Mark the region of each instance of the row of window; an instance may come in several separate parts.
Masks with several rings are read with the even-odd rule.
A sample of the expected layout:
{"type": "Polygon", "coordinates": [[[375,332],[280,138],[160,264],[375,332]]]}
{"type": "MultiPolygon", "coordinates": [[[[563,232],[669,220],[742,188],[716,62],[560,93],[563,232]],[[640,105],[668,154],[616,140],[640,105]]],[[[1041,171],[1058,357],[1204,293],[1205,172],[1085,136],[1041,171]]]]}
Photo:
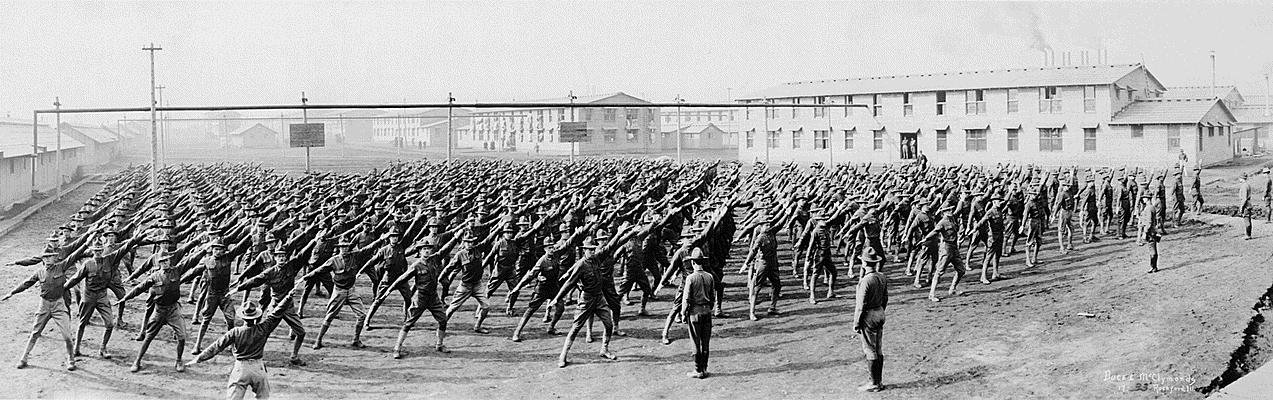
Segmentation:
{"type": "MultiPolygon", "coordinates": [[[[1064,112],[1063,102],[1060,94],[1060,87],[1038,87],[1039,97],[1039,114],[1055,114],[1064,112]]],[[[964,110],[966,115],[982,115],[987,113],[987,103],[985,99],[986,89],[964,90],[964,110]]],[[[1097,86],[1083,86],[1083,110],[1087,113],[1096,113],[1096,100],[1097,86]]],[[[1020,88],[1009,88],[1007,92],[1006,109],[1007,113],[1016,113],[1020,111],[1020,88]]],[[[885,116],[887,111],[882,104],[881,94],[861,95],[870,97],[869,107],[872,116],[885,116]]],[[[948,91],[936,91],[935,115],[948,115],[948,91]]],[[[915,116],[912,93],[901,93],[902,99],[901,115],[905,117],[915,116]]],[[[765,108],[765,119],[777,119],[782,116],[781,107],[765,108]]],[[[824,118],[827,112],[825,108],[813,108],[813,118],[824,118]]],[[[792,119],[801,118],[803,108],[790,108],[790,114],[792,119]]],[[[857,104],[853,95],[842,96],[843,104],[857,104]]],[[[814,97],[814,104],[827,104],[827,96],[814,97]]],[[[842,109],[845,117],[851,116],[854,108],[846,107],[842,109]]],[[[751,119],[751,110],[747,109],[745,119],[751,119]]],[[[793,104],[801,104],[799,99],[795,99],[793,104]]]]}
{"type": "MultiPolygon", "coordinates": [[[[698,112],[690,113],[682,112],[680,116],[680,121],[685,122],[703,122],[726,121],[734,121],[734,112],[730,111],[728,112],[698,112]]],[[[672,123],[676,122],[678,117],[675,113],[670,113],[665,110],[663,114],[663,121],[666,123],[672,123]]]]}
{"type": "MultiPolygon", "coordinates": [[[[1064,128],[1038,128],[1038,148],[1040,152],[1064,152],[1064,128]]],[[[965,143],[964,150],[968,152],[983,152],[988,150],[988,129],[965,129],[965,143]]],[[[1083,152],[1097,152],[1098,129],[1094,128],[1083,128],[1083,152]]],[[[1006,129],[1005,144],[1008,152],[1020,151],[1020,128],[1010,128],[1006,129]]],[[[829,130],[813,130],[813,149],[830,149],[831,139],[829,130]]],[[[949,150],[949,129],[935,130],[935,151],[942,152],[949,150]]],[[[1180,125],[1169,125],[1167,137],[1168,150],[1176,150],[1180,148],[1180,125]]],[[[872,151],[884,150],[886,133],[883,129],[871,131],[872,151]]],[[[856,129],[843,130],[843,149],[852,151],[855,147],[856,129]]],[[[767,131],[766,144],[769,148],[780,148],[782,130],[767,131]]],[[[791,149],[800,149],[804,140],[804,130],[790,131],[791,149]]],[[[745,148],[753,148],[756,129],[745,132],[745,148]]],[[[1132,137],[1143,137],[1143,127],[1139,125],[1132,125],[1132,137]]],[[[1213,133],[1224,134],[1221,127],[1205,128],[1213,133]]]]}

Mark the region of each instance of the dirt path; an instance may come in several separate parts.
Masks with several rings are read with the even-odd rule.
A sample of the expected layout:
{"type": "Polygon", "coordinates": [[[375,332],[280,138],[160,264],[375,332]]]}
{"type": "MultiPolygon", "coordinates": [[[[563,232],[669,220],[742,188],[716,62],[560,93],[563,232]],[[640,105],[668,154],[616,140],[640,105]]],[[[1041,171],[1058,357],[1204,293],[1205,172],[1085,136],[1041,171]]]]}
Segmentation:
{"type": "MultiPolygon", "coordinates": [[[[891,297],[885,341],[885,393],[863,395],[853,389],[867,377],[858,340],[851,330],[852,288],[845,283],[840,298],[811,306],[786,268],[781,306],[784,315],[755,322],[745,320],[744,289],[739,275],[727,277],[727,318],[717,320],[712,345],[712,378],[699,381],[683,377],[692,366],[691,347],[683,326],[675,326],[672,346],[659,345],[658,338],[671,291],[665,290],[651,308],[652,316],[633,319],[636,306],[624,308],[623,328],[630,336],[614,340],[618,363],[595,357],[599,344],[578,340],[572,351],[574,365],[564,369],[554,367],[562,338],[544,336],[535,318],[522,344],[508,341],[514,318],[492,316],[490,336],[466,332],[472,323],[471,305],[452,320],[451,355],[430,352],[433,325],[423,322],[407,341],[410,358],[395,361],[388,356],[397,330],[381,329],[365,334],[366,350],[347,348],[353,329],[348,318],[335,322],[324,351],[301,350],[310,366],[297,368],[284,365],[286,329],[280,329],[267,348],[267,362],[278,398],[834,398],[1200,398],[1195,390],[1223,372],[1250,317],[1252,303],[1273,284],[1268,247],[1273,241],[1269,226],[1260,224],[1256,241],[1242,241],[1234,228],[1198,224],[1172,230],[1161,245],[1163,273],[1147,274],[1141,250],[1129,240],[1111,240],[1085,245],[1062,257],[1050,241],[1042,254],[1046,264],[1026,270],[1018,254],[1004,260],[1006,280],[983,286],[971,275],[964,280],[965,296],[934,304],[925,300],[926,290],[913,289],[896,264],[889,265],[891,297]]],[[[32,355],[30,369],[16,371],[8,362],[0,365],[0,378],[12,383],[3,397],[220,398],[230,360],[226,354],[181,374],[172,371],[174,346],[162,334],[147,356],[148,369],[136,375],[126,370],[138,347],[129,330],[111,341],[116,360],[81,358],[80,370],[69,374],[61,369],[61,347],[56,338],[41,341],[32,355]]],[[[12,234],[0,239],[0,254],[13,259],[38,250],[49,231],[98,187],[90,185],[68,195],[68,201],[40,213],[12,234]]],[[[0,359],[16,360],[37,304],[31,292],[0,304],[0,331],[12,340],[0,343],[0,359]]],[[[26,267],[0,269],[0,290],[8,290],[33,271],[26,267]]],[[[377,316],[378,325],[392,325],[400,316],[399,303],[393,300],[377,316]]],[[[96,325],[86,333],[86,354],[96,353],[101,331],[96,325]]],[[[141,312],[131,307],[125,320],[136,325],[141,312]]],[[[321,301],[310,301],[309,314],[318,314],[321,301]]],[[[312,331],[319,321],[311,317],[304,321],[312,331]]],[[[502,289],[491,303],[503,302],[502,289]]],[[[365,281],[359,289],[367,297],[365,281]]]]}

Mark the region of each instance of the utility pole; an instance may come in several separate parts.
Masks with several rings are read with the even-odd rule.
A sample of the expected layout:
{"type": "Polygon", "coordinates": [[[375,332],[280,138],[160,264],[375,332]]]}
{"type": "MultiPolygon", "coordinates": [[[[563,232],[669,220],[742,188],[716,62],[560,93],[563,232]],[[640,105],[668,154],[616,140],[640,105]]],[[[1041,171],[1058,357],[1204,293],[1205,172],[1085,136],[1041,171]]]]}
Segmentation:
{"type": "MultiPolygon", "coordinates": [[[[765,161],[766,169],[770,168],[769,167],[770,159],[770,140],[769,121],[770,107],[766,106],[764,109],[764,128],[765,130],[764,135],[765,161]]],[[[765,104],[770,104],[770,99],[764,99],[765,104]]]]}
{"type": "Polygon", "coordinates": [[[677,159],[677,163],[682,163],[682,117],[680,104],[684,101],[678,94],[675,99],[677,105],[677,109],[676,113],[677,117],[676,143],[677,159]]]}
{"type": "Polygon", "coordinates": [[[1210,51],[1211,71],[1211,97],[1215,98],[1217,94],[1216,91],[1216,59],[1215,50],[1210,51]]]}
{"type": "Polygon", "coordinates": [[[452,93],[448,92],[447,137],[447,159],[449,162],[452,158],[453,145],[452,141],[453,131],[452,127],[453,127],[452,121],[453,115],[453,104],[456,99],[454,98],[452,93]]]}
{"type": "MultiPolygon", "coordinates": [[[[302,102],[303,124],[307,124],[307,109],[305,108],[308,100],[303,91],[302,90],[301,104],[302,102]]],[[[306,174],[310,174],[310,157],[311,147],[307,145],[305,148],[306,153],[305,166],[305,170],[306,174]]],[[[306,125],[307,129],[309,127],[306,125]]]]}
{"type": "Polygon", "coordinates": [[[61,141],[61,133],[60,110],[61,103],[59,98],[55,97],[54,107],[60,112],[56,112],[56,145],[57,147],[55,151],[57,183],[55,199],[60,201],[62,194],[62,187],[63,183],[62,172],[61,141]]]}
{"type": "MultiPolygon", "coordinates": [[[[163,120],[167,115],[160,115],[158,123],[159,123],[160,153],[159,159],[163,162],[166,162],[167,150],[167,143],[168,139],[166,129],[166,124],[163,120]]],[[[160,106],[164,105],[163,93],[164,85],[156,85],[157,95],[157,101],[160,106]]]]}
{"type": "Polygon", "coordinates": [[[38,112],[33,110],[32,130],[33,128],[33,153],[32,166],[31,189],[32,193],[36,192],[37,184],[37,171],[39,162],[38,162],[40,155],[38,142],[38,112]]]}
{"type": "MultiPolygon", "coordinates": [[[[829,167],[833,168],[835,166],[834,157],[834,148],[835,144],[832,139],[834,131],[832,121],[832,116],[833,112],[828,112],[834,109],[823,108],[823,114],[828,120],[828,128],[826,136],[827,147],[829,151],[829,167]]],[[[828,102],[834,104],[829,98],[828,102]]]]}
{"type": "Polygon", "coordinates": [[[150,105],[151,123],[151,149],[152,161],[150,177],[151,185],[153,191],[158,192],[158,171],[161,167],[158,157],[158,146],[156,114],[156,104],[155,71],[154,52],[162,50],[162,48],[157,47],[152,43],[147,47],[141,49],[150,53],[150,77],[151,99],[150,105]]]}

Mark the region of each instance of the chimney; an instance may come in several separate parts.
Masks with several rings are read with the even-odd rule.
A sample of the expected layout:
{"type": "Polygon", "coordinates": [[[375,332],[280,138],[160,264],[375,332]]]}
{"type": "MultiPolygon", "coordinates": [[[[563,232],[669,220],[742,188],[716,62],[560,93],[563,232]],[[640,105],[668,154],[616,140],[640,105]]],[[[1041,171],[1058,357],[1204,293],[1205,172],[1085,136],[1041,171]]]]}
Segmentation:
{"type": "Polygon", "coordinates": [[[1042,66],[1044,67],[1048,67],[1049,66],[1048,59],[1048,54],[1045,48],[1041,50],[1043,58],[1043,62],[1042,66]]]}
{"type": "Polygon", "coordinates": [[[1269,74],[1266,72],[1264,76],[1266,83],[1266,97],[1264,103],[1264,115],[1267,116],[1273,115],[1270,112],[1270,101],[1273,97],[1270,97],[1270,85],[1269,74]]]}
{"type": "Polygon", "coordinates": [[[1214,98],[1216,97],[1216,86],[1215,69],[1216,63],[1215,50],[1210,51],[1211,67],[1211,97],[1214,98]]]}

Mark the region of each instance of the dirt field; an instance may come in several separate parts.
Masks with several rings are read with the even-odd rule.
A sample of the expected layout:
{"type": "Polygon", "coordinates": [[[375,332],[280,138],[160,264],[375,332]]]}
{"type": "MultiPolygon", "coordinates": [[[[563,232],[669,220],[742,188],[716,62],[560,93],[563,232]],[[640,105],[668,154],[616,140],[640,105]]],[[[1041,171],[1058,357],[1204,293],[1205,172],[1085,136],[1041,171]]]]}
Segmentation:
{"type": "MultiPolygon", "coordinates": [[[[683,375],[692,368],[691,345],[683,326],[675,326],[674,343],[665,347],[657,341],[671,292],[665,288],[651,308],[651,316],[635,318],[635,306],[624,308],[623,329],[631,335],[613,341],[618,362],[597,358],[598,343],[575,342],[571,367],[558,370],[554,362],[563,340],[544,335],[534,319],[522,344],[508,341],[515,319],[492,313],[490,335],[471,334],[472,313],[461,311],[451,323],[450,355],[432,353],[433,326],[423,320],[407,342],[410,357],[394,361],[389,355],[397,329],[374,330],[363,336],[368,349],[348,348],[353,323],[347,318],[334,324],[323,351],[301,350],[308,367],[286,365],[286,328],[278,329],[265,356],[277,398],[994,398],[1201,398],[1198,389],[1224,372],[1252,316],[1251,307],[1273,284],[1268,248],[1273,242],[1272,227],[1258,222],[1256,240],[1242,241],[1235,227],[1200,224],[1170,230],[1161,246],[1163,272],[1149,275],[1142,251],[1129,240],[1110,240],[1084,245],[1068,255],[1060,255],[1051,236],[1042,254],[1045,264],[1026,270],[1020,254],[1004,259],[1005,280],[987,286],[976,282],[975,271],[964,279],[965,296],[930,303],[925,290],[913,289],[896,264],[889,264],[891,299],[886,327],[885,392],[865,395],[854,390],[867,379],[858,339],[851,330],[852,282],[842,282],[841,298],[810,305],[789,272],[784,274],[783,315],[754,322],[745,320],[745,287],[739,274],[727,277],[727,318],[716,320],[709,380],[691,380],[683,375]]],[[[0,378],[11,383],[1,397],[32,398],[214,398],[222,396],[231,356],[226,354],[179,374],[172,371],[174,344],[158,339],[148,353],[145,371],[133,375],[126,371],[138,348],[131,328],[112,339],[113,361],[83,356],[76,372],[62,370],[62,346],[51,330],[34,350],[28,370],[13,369],[35,311],[36,295],[28,291],[0,305],[0,332],[12,339],[0,344],[0,378]]],[[[10,235],[0,238],[0,252],[7,261],[38,252],[45,236],[99,186],[88,185],[36,215],[10,235]]],[[[0,290],[8,291],[33,271],[26,266],[0,269],[0,290]]],[[[378,325],[389,325],[400,317],[399,304],[392,299],[377,316],[378,325]]],[[[85,354],[96,354],[102,329],[95,325],[86,332],[85,354]]],[[[124,319],[134,327],[142,315],[134,305],[124,319]]],[[[318,314],[322,300],[310,302],[309,315],[318,314]]],[[[308,330],[316,331],[318,319],[306,318],[308,330]]],[[[736,247],[734,269],[743,249],[736,247]]],[[[502,302],[502,289],[492,303],[502,302]]],[[[361,281],[364,298],[370,289],[361,281]]]]}

